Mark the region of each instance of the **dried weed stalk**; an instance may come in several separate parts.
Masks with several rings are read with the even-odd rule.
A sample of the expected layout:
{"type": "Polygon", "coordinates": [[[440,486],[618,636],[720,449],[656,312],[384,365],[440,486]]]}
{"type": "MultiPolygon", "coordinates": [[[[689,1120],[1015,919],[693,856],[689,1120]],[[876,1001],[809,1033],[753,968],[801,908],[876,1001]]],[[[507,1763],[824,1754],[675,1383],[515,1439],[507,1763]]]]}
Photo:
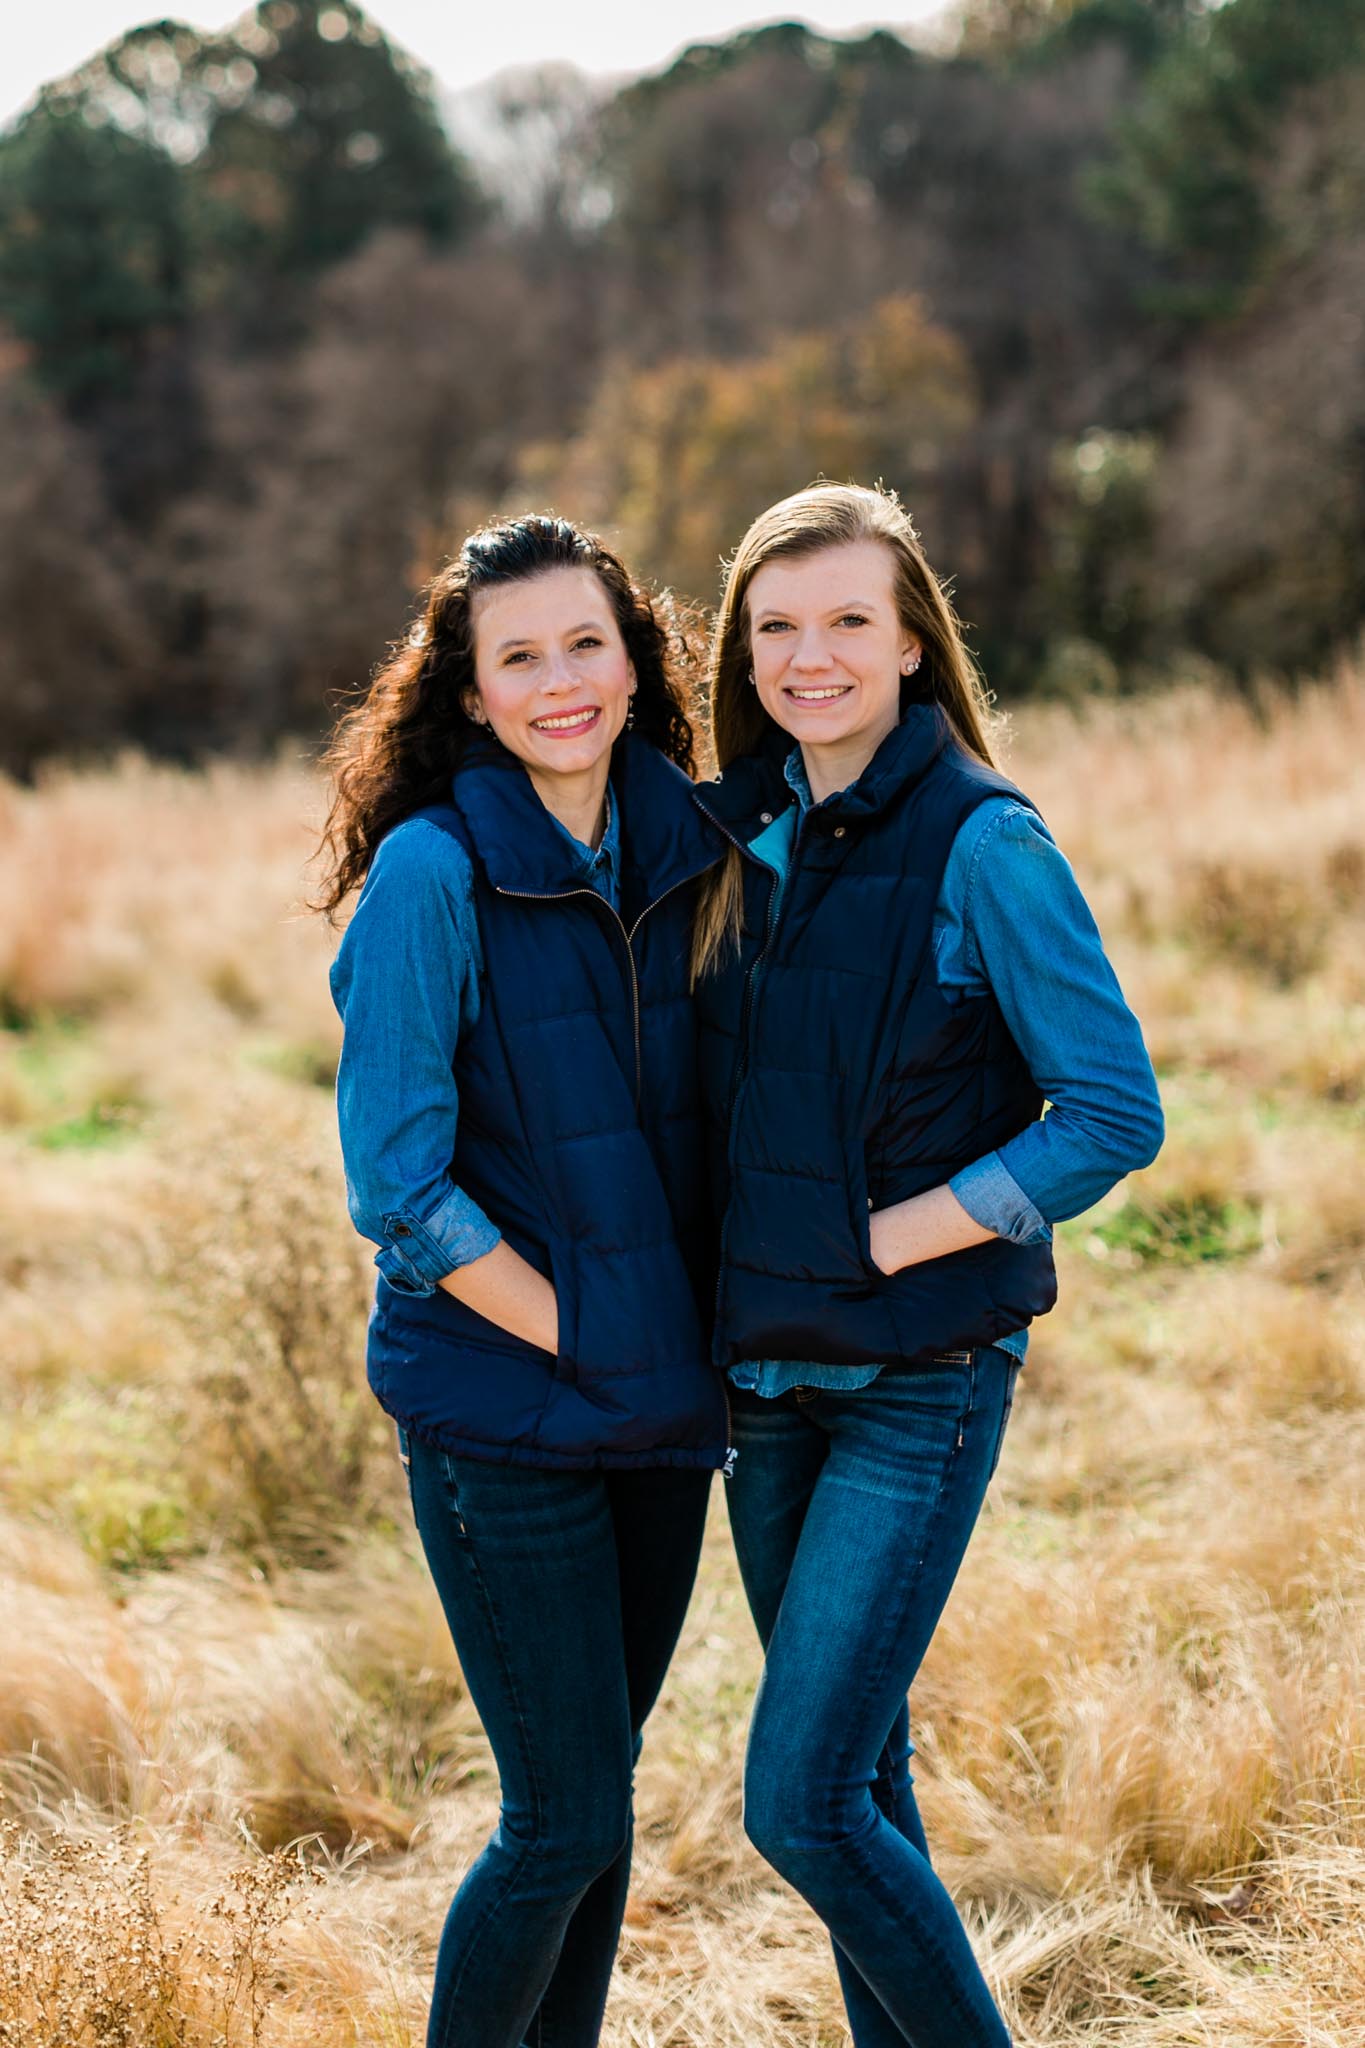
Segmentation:
{"type": "Polygon", "coordinates": [[[266,2048],[272,2037],[271,2013],[280,1985],[281,1936],[306,1887],[322,1881],[297,1855],[280,1851],[230,1870],[215,1893],[187,1908],[180,1898],[160,1896],[150,1853],[123,1828],[101,1837],[57,1839],[44,1845],[9,1821],[0,1830],[0,2040],[21,2048],[266,2048]]]}

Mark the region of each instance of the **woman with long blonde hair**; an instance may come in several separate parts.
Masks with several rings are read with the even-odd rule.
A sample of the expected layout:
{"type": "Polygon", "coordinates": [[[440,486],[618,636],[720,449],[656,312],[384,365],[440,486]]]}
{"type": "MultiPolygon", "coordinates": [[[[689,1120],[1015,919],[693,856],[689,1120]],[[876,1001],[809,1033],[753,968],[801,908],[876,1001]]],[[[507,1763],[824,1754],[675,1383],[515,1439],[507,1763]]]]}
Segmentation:
{"type": "Polygon", "coordinates": [[[704,888],[694,954],[721,1239],[714,1359],[729,1376],[737,1464],[728,1497],[741,1574],[767,1656],[745,1762],[745,1823],[752,1840],[830,1928],[856,2048],[997,2048],[1009,2038],[950,1897],[935,1873],[910,1785],[907,1695],[952,1585],[999,1455],[1031,1321],[1054,1304],[1051,1230],[1156,1154],[1163,1126],[1152,1067],[1074,879],[1032,804],[992,766],[987,699],[950,604],[894,495],[823,483],[771,507],[748,530],[729,572],[711,664],[717,780],[697,793],[731,848],[704,888]]]}

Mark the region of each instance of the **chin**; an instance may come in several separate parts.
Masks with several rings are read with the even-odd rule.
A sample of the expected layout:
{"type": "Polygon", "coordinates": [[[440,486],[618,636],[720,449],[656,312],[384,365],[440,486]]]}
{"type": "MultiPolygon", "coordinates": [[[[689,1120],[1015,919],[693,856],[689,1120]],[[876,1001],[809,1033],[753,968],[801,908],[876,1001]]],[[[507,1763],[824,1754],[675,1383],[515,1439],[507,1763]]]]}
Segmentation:
{"type": "Polygon", "coordinates": [[[838,743],[857,736],[861,723],[852,716],[836,719],[818,714],[797,712],[785,725],[785,729],[798,739],[816,743],[838,743]]]}
{"type": "Polygon", "coordinates": [[[611,755],[613,740],[594,740],[591,745],[564,746],[553,743],[534,743],[526,749],[526,757],[534,760],[537,766],[552,772],[579,774],[589,770],[611,755]]]}

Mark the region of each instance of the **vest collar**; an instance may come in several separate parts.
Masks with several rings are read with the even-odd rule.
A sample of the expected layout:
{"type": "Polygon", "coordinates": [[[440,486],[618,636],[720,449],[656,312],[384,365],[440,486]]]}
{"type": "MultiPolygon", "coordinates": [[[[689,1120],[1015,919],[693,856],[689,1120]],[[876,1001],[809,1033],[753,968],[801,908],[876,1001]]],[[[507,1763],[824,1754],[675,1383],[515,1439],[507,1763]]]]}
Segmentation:
{"type": "MultiPolygon", "coordinates": [[[[467,826],[490,884],[509,893],[552,897],[589,888],[571,844],[542,803],[521,763],[489,734],[479,733],[469,739],[452,783],[452,800],[467,826]]],[[[648,742],[632,734],[621,734],[612,752],[611,781],[620,816],[622,917],[630,926],[653,902],[715,863],[724,849],[719,833],[687,800],[692,786],[684,773],[648,742]]]]}
{"type": "MultiPolygon", "coordinates": [[[[924,775],[952,738],[945,715],[935,705],[911,704],[855,783],[812,806],[812,815],[843,820],[869,820],[885,810],[924,775]]],[[[746,843],[763,829],[763,813],[785,809],[793,795],[784,770],[793,745],[790,736],[773,726],[756,752],[732,762],[715,781],[703,784],[695,792],[696,803],[728,832],[746,843]]]]}

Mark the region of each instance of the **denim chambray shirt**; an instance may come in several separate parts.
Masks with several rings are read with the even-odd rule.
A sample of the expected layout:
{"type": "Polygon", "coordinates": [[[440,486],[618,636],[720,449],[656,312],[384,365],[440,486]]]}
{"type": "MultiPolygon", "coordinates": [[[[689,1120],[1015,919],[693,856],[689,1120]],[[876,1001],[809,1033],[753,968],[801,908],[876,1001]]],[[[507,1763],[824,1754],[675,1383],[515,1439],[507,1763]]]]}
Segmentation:
{"type": "MultiPolygon", "coordinates": [[[[1074,873],[1037,814],[1011,797],[989,797],[971,813],[954,838],[935,909],[932,940],[939,989],[963,997],[991,992],[1037,1086],[1051,1105],[1045,1116],[1001,1147],[966,1165],[948,1183],[961,1205],[981,1227],[1020,1244],[1051,1236],[1051,1226],[1086,1210],[1127,1173],[1151,1162],[1162,1142],[1164,1125],[1157,1085],[1137,1020],[1127,1006],[1074,873]]],[[[733,1382],[772,1397],[795,1385],[856,1388],[870,1383],[882,1368],[765,1360],[731,1368],[733,1382]]],[[[774,868],[783,887],[800,820],[813,801],[799,749],[787,761],[786,776],[796,800],[750,843],[750,851],[774,868]]],[[[1000,1338],[999,1347],[1023,1359],[1027,1331],[1000,1338]]]]}
{"type": "MultiPolygon", "coordinates": [[[[502,1233],[450,1176],[460,1102],[452,1068],[458,1042],[479,1017],[482,962],[471,865],[460,843],[427,819],[414,818],[396,826],[381,842],[330,973],[330,988],[345,1029],[337,1082],[338,1116],[350,1215],[357,1230],[380,1247],[374,1263],[405,1294],[430,1294],[447,1274],[493,1250],[502,1233]]],[[[559,827],[578,856],[581,879],[619,910],[620,818],[608,788],[604,836],[595,852],[559,827]]]]}

